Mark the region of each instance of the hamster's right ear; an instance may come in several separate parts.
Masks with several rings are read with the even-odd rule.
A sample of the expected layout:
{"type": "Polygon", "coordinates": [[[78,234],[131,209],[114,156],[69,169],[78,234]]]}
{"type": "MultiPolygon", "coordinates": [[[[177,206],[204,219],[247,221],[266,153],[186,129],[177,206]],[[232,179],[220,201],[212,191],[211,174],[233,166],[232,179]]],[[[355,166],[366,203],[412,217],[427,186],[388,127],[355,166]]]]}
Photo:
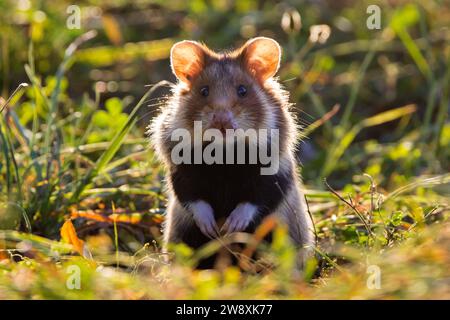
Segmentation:
{"type": "Polygon", "coordinates": [[[179,80],[189,85],[191,82],[200,72],[203,69],[205,61],[205,52],[201,44],[194,41],[189,41],[185,40],[177,43],[172,47],[170,55],[172,71],[179,80]]]}

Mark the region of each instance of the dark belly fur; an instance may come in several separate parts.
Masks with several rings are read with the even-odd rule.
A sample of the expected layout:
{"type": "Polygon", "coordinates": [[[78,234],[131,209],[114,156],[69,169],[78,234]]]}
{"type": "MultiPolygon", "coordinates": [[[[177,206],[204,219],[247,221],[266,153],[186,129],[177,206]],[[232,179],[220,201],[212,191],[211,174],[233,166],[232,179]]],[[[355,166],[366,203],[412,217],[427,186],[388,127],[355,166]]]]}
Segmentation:
{"type": "MultiPolygon", "coordinates": [[[[250,202],[259,208],[258,215],[255,221],[244,231],[252,233],[264,217],[273,211],[280,203],[292,183],[292,168],[288,168],[273,175],[261,175],[260,170],[262,166],[259,162],[255,164],[183,164],[173,167],[170,177],[172,187],[179,201],[182,205],[198,200],[207,201],[213,208],[216,220],[223,223],[230,213],[239,203],[250,202]]],[[[193,226],[194,230],[188,230],[182,237],[182,241],[193,248],[198,248],[210,240],[201,233],[197,226],[193,226]]]]}

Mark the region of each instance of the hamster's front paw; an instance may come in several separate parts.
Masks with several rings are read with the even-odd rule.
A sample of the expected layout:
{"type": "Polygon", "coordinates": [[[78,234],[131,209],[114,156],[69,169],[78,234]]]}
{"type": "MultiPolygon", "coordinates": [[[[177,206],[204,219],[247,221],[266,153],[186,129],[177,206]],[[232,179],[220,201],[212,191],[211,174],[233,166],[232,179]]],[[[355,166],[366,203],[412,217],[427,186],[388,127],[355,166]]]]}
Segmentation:
{"type": "Polygon", "coordinates": [[[236,207],[231,213],[225,222],[221,229],[227,233],[237,232],[245,230],[255,217],[257,213],[257,207],[251,203],[245,202],[247,203],[242,203],[236,206],[236,207]]]}
{"type": "Polygon", "coordinates": [[[210,238],[216,238],[218,234],[218,228],[214,217],[214,213],[212,207],[205,201],[200,200],[192,203],[189,206],[193,214],[193,218],[196,224],[199,228],[203,234],[210,238]]]}

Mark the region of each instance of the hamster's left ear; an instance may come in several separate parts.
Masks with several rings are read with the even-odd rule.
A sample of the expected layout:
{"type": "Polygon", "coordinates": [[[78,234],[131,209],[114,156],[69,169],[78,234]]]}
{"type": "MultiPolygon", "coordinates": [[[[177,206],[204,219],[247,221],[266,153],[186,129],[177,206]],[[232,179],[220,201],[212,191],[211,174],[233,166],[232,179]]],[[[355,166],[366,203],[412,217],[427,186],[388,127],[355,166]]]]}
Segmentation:
{"type": "Polygon", "coordinates": [[[258,37],[250,40],[241,48],[241,57],[243,58],[243,62],[248,71],[262,83],[275,75],[279,67],[281,56],[281,49],[278,43],[274,39],[263,37],[258,37]]]}

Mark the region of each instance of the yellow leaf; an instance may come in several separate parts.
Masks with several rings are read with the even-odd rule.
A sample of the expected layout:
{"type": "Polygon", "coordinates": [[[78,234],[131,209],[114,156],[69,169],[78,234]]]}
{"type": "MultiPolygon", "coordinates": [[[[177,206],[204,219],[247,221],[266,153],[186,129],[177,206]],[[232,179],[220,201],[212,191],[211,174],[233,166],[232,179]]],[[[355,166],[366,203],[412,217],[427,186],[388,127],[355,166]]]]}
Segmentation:
{"type": "Polygon", "coordinates": [[[122,35],[119,24],[115,18],[111,15],[102,15],[102,20],[105,32],[110,41],[115,45],[120,45],[122,42],[122,35]]]}
{"type": "Polygon", "coordinates": [[[63,241],[67,243],[72,244],[74,248],[80,255],[84,256],[84,241],[78,238],[75,228],[72,223],[70,219],[64,223],[60,230],[61,237],[63,241]]]}

